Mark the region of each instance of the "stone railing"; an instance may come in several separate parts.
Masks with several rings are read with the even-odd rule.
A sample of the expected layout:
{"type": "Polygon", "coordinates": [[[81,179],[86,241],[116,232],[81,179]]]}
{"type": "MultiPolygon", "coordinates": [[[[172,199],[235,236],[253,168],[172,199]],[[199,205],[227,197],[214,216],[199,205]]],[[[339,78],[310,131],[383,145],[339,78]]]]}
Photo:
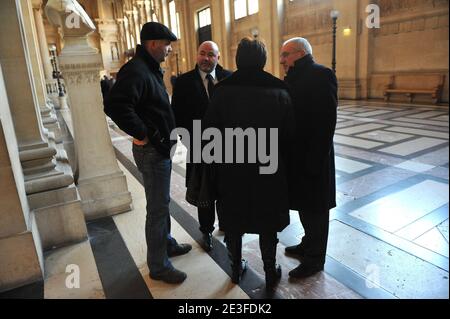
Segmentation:
{"type": "MultiPolygon", "coordinates": [[[[53,79],[51,80],[47,80],[46,83],[46,90],[48,95],[58,95],[59,93],[58,88],[58,84],[57,79],[53,79]]],[[[63,79],[60,79],[61,87],[63,91],[64,94],[66,94],[66,88],[65,83],[63,79]]]]}

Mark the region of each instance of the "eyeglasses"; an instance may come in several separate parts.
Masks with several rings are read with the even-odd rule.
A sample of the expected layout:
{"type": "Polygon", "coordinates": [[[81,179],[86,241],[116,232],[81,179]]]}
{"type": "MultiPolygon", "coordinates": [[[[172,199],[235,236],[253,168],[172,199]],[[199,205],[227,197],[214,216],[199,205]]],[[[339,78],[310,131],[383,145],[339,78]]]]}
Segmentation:
{"type": "Polygon", "coordinates": [[[295,50],[297,51],[287,52],[283,52],[280,54],[280,58],[287,58],[289,55],[303,51],[301,50],[295,50]]]}

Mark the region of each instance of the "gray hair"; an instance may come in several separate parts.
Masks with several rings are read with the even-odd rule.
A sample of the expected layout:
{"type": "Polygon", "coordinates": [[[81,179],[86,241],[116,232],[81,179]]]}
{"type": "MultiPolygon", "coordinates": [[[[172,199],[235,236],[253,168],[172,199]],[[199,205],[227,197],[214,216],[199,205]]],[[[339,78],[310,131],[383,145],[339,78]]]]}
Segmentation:
{"type": "Polygon", "coordinates": [[[297,38],[293,38],[285,42],[284,45],[285,45],[292,42],[296,44],[298,50],[303,50],[307,53],[305,54],[313,54],[313,50],[311,45],[308,41],[307,39],[300,37],[295,37],[297,38]]]}

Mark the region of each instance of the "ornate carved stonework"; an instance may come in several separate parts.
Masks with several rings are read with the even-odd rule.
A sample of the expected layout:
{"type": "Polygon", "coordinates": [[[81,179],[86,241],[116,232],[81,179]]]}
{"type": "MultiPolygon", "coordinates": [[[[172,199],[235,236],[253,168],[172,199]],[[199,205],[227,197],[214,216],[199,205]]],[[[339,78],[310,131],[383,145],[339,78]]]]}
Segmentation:
{"type": "Polygon", "coordinates": [[[330,30],[332,25],[332,21],[330,17],[330,13],[333,8],[333,4],[331,0],[320,1],[316,0],[297,0],[299,1],[291,2],[287,1],[286,6],[286,19],[284,25],[285,30],[284,31],[285,34],[309,34],[314,33],[317,31],[330,30]]]}
{"type": "Polygon", "coordinates": [[[69,84],[74,84],[78,85],[85,84],[98,84],[100,80],[99,70],[103,67],[100,63],[90,63],[88,64],[62,64],[60,65],[65,81],[69,84]]]}
{"type": "Polygon", "coordinates": [[[376,2],[380,7],[382,16],[387,16],[394,15],[398,13],[407,11],[411,10],[424,9],[448,8],[449,0],[377,0],[376,2]]]}
{"type": "Polygon", "coordinates": [[[102,66],[101,63],[88,63],[84,64],[67,64],[61,65],[61,68],[65,68],[63,70],[71,71],[72,70],[87,70],[91,69],[100,70],[101,66],[102,66]]]}
{"type": "Polygon", "coordinates": [[[405,19],[400,16],[397,18],[395,17],[389,21],[382,21],[381,28],[379,29],[374,29],[374,37],[385,36],[396,34],[413,32],[420,31],[440,29],[448,29],[449,23],[448,10],[437,13],[433,15],[420,14],[407,19],[405,19]]]}

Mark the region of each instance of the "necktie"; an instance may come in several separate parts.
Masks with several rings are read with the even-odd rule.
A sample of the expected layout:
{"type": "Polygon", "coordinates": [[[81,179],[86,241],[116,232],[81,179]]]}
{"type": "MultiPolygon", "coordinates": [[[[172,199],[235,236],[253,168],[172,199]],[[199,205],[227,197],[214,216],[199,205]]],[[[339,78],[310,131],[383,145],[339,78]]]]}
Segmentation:
{"type": "Polygon", "coordinates": [[[208,74],[206,77],[206,78],[208,81],[208,94],[210,100],[211,98],[213,93],[214,87],[214,82],[213,78],[211,74],[208,74]]]}

